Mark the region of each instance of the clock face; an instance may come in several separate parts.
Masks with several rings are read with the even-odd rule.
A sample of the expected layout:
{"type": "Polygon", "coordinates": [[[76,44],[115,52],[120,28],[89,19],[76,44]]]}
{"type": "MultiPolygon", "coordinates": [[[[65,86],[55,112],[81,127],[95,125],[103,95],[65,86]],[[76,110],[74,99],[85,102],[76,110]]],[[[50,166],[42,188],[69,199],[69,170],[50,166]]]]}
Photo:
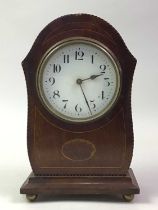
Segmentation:
{"type": "Polygon", "coordinates": [[[118,97],[120,90],[120,67],[114,58],[108,50],[89,40],[76,39],[78,40],[66,41],[51,49],[44,56],[38,69],[37,80],[37,86],[39,95],[42,102],[49,112],[57,117],[67,121],[76,122],[87,122],[98,118],[107,113],[112,108],[118,97]]]}

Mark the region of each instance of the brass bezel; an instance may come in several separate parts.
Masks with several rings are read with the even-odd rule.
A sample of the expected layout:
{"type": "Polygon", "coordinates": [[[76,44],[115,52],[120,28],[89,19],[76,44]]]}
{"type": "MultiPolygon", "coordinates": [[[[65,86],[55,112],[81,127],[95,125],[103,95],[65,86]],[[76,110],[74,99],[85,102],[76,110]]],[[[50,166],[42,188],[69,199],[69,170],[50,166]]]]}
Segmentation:
{"type": "Polygon", "coordinates": [[[43,56],[41,60],[37,69],[36,82],[36,86],[37,92],[41,102],[48,112],[59,119],[60,119],[67,122],[75,123],[88,122],[96,120],[107,114],[113,107],[116,103],[119,97],[121,89],[121,68],[119,63],[116,57],[109,48],[108,48],[100,42],[96,40],[90,38],[84,37],[72,37],[63,40],[57,43],[47,50],[47,51],[43,56]],[[69,117],[63,114],[62,114],[51,106],[49,102],[46,98],[44,92],[42,88],[42,84],[41,80],[44,69],[44,66],[49,57],[56,51],[60,48],[69,44],[73,44],[74,43],[84,43],[95,46],[96,47],[103,51],[110,59],[114,65],[116,74],[117,82],[117,86],[116,91],[113,97],[113,98],[107,107],[97,114],[89,117],[83,118],[75,118],[69,117]]]}

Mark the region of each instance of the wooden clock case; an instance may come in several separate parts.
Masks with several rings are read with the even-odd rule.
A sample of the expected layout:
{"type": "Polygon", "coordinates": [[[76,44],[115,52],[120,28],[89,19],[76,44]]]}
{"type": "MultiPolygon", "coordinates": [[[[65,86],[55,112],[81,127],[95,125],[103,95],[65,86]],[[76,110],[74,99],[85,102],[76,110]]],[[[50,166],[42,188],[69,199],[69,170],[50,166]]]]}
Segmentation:
{"type": "Polygon", "coordinates": [[[31,165],[33,171],[20,189],[21,194],[34,195],[50,193],[55,194],[119,194],[125,195],[139,193],[139,188],[135,178],[131,169],[129,169],[132,157],[134,140],[133,137],[133,132],[131,108],[131,91],[132,81],[136,60],[129,51],[121,37],[113,27],[105,21],[95,16],[84,14],[75,14],[61,17],[50,23],[44,28],[35,41],[29,53],[22,63],[26,79],[28,96],[28,116],[27,139],[28,153],[31,165]],[[81,37],[95,40],[108,48],[117,59],[121,68],[121,87],[119,97],[114,107],[103,117],[88,123],[69,123],[55,117],[43,106],[39,97],[36,84],[37,74],[37,70],[43,56],[53,45],[66,39],[74,38],[81,37]]]}

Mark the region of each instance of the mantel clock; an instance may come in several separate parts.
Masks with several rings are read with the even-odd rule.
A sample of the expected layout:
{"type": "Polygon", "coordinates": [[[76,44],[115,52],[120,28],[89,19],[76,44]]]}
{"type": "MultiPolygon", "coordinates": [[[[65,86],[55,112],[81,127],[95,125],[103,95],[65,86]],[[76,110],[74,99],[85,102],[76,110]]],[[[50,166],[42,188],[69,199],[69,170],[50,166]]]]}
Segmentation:
{"type": "Polygon", "coordinates": [[[22,194],[26,194],[29,200],[35,200],[38,194],[121,194],[125,200],[132,200],[133,196],[139,192],[139,187],[132,171],[129,167],[131,162],[134,142],[133,135],[131,107],[131,91],[132,81],[136,60],[129,51],[121,37],[115,29],[105,21],[95,16],[86,14],[74,14],[61,17],[53,21],[43,29],[35,41],[30,51],[22,63],[26,79],[28,96],[28,118],[27,139],[28,153],[32,171],[20,190],[22,194]]]}

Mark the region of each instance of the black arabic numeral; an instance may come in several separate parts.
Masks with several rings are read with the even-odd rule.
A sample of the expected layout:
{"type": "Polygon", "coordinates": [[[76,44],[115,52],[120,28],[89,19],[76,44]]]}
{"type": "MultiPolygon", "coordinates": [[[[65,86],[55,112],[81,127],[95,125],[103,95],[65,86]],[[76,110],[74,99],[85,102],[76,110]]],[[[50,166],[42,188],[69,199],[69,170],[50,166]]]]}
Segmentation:
{"type": "Polygon", "coordinates": [[[90,104],[91,104],[93,110],[96,111],[96,110],[95,107],[96,109],[96,104],[93,102],[96,100],[90,100],[90,104]]]}
{"type": "Polygon", "coordinates": [[[101,95],[102,100],[105,98],[104,91],[103,92],[102,90],[101,95]]]}
{"type": "Polygon", "coordinates": [[[69,63],[69,55],[64,55],[64,63],[69,63]]]}
{"type": "Polygon", "coordinates": [[[55,63],[53,66],[53,72],[55,73],[59,73],[61,70],[61,65],[59,64],[56,65],[55,63]]]}
{"type": "Polygon", "coordinates": [[[84,52],[82,51],[75,51],[75,60],[83,60],[84,52]]]}
{"type": "Polygon", "coordinates": [[[101,69],[101,73],[105,73],[106,67],[106,65],[102,64],[102,66],[101,64],[99,68],[101,69]]]}
{"type": "Polygon", "coordinates": [[[63,100],[61,101],[65,103],[63,108],[66,109],[67,104],[68,100],[63,100]]]}
{"type": "Polygon", "coordinates": [[[79,116],[79,114],[82,110],[82,108],[78,106],[78,103],[75,107],[75,110],[78,114],[79,116]]]}
{"type": "Polygon", "coordinates": [[[53,85],[55,82],[55,78],[54,77],[50,77],[48,80],[51,85],[53,85]]]}
{"type": "Polygon", "coordinates": [[[110,86],[110,82],[109,81],[108,82],[109,78],[104,78],[105,82],[106,82],[106,86],[110,86]]]}
{"type": "Polygon", "coordinates": [[[94,55],[91,55],[91,61],[93,65],[94,62],[94,55]]]}
{"type": "Polygon", "coordinates": [[[59,90],[55,90],[53,93],[53,97],[54,99],[59,98],[60,98],[59,90]]]}

